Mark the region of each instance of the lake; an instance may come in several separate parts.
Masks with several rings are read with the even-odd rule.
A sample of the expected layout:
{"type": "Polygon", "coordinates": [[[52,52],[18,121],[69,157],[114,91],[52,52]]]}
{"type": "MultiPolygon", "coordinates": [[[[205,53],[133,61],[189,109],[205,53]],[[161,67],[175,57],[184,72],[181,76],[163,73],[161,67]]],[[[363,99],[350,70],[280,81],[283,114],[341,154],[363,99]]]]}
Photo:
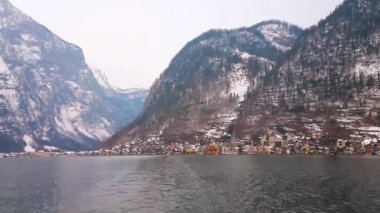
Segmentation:
{"type": "Polygon", "coordinates": [[[99,212],[103,213],[110,212],[380,212],[380,158],[312,156],[295,156],[142,156],[120,157],[67,157],[45,158],[12,158],[0,160],[0,212],[99,212]]]}

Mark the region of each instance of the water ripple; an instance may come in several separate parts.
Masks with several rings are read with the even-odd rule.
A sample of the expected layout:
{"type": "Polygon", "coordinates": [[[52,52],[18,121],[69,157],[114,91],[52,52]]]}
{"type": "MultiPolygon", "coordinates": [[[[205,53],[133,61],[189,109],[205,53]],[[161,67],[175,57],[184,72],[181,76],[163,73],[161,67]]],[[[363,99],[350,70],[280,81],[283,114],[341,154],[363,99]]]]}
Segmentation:
{"type": "Polygon", "coordinates": [[[296,156],[183,156],[135,156],[137,157],[55,158],[34,158],[8,159],[0,161],[0,212],[127,212],[380,212],[380,159],[364,158],[349,158],[343,157],[331,158],[296,156]]]}

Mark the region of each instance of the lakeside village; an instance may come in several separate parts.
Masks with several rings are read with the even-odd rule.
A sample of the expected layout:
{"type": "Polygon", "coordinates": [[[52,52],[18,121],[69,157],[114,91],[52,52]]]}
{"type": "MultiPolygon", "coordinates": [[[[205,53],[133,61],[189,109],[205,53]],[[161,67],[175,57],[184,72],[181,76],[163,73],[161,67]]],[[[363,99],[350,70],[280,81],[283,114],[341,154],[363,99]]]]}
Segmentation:
{"type": "Polygon", "coordinates": [[[181,143],[174,143],[167,146],[160,137],[151,137],[148,139],[141,139],[112,147],[113,148],[90,151],[74,152],[64,151],[57,149],[42,150],[32,153],[10,153],[4,154],[0,153],[0,158],[15,157],[22,157],[26,156],[33,157],[75,156],[109,156],[132,155],[229,155],[268,155],[272,154],[277,155],[295,154],[314,155],[335,155],[339,154],[348,155],[376,155],[380,154],[380,137],[376,134],[373,135],[369,134],[362,135],[358,134],[351,136],[352,140],[346,140],[338,139],[331,145],[321,145],[321,139],[323,136],[319,133],[313,134],[309,137],[301,134],[297,135],[293,133],[280,134],[272,133],[258,137],[257,140],[235,140],[232,135],[225,133],[218,141],[203,145],[200,143],[192,144],[187,142],[181,143]]]}
{"type": "Polygon", "coordinates": [[[338,154],[353,155],[376,155],[380,154],[380,139],[376,136],[368,136],[353,135],[354,141],[338,139],[333,145],[325,146],[320,143],[322,135],[319,133],[314,134],[309,137],[303,135],[285,134],[282,135],[273,133],[261,136],[256,140],[243,140],[237,141],[230,134],[224,133],[222,137],[216,142],[210,144],[204,145],[200,143],[194,144],[186,143],[175,143],[166,146],[161,144],[158,137],[139,141],[127,142],[123,145],[119,145],[115,146],[111,149],[104,149],[100,151],[104,155],[128,155],[151,154],[155,154],[178,155],[182,154],[189,155],[266,155],[273,154],[278,155],[293,154],[316,155],[334,155],[338,154]]]}

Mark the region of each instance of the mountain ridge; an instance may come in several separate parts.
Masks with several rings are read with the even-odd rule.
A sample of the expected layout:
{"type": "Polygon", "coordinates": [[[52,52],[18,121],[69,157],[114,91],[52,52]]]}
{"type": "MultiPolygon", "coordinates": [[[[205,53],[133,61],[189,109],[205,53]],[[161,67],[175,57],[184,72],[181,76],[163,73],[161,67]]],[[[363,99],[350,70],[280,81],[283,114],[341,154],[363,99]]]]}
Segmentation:
{"type": "Polygon", "coordinates": [[[378,83],[378,69],[380,61],[379,54],[379,23],[380,11],[379,1],[363,0],[346,0],[330,15],[304,32],[295,43],[294,47],[272,72],[268,74],[261,92],[256,92],[251,100],[247,100],[246,107],[243,111],[243,115],[237,123],[240,137],[248,138],[255,132],[272,130],[276,132],[275,126],[284,126],[306,135],[310,135],[317,132],[323,134],[325,143],[342,139],[355,140],[364,136],[371,137],[364,129],[375,129],[372,127],[380,125],[375,118],[378,111],[378,97],[379,91],[375,88],[378,83]]]}
{"type": "Polygon", "coordinates": [[[131,115],[136,116],[136,108],[129,112],[126,107],[127,97],[118,92],[106,91],[97,81],[92,71],[86,63],[83,52],[79,47],[60,38],[44,26],[36,22],[16,8],[8,0],[0,0],[0,7],[0,124],[0,151],[4,152],[29,151],[41,150],[45,147],[55,147],[66,150],[94,149],[104,140],[105,140],[127,123],[131,115]]]}
{"type": "Polygon", "coordinates": [[[237,140],[249,140],[273,133],[281,134],[286,129],[302,135],[312,135],[318,133],[323,135],[323,143],[327,144],[338,139],[346,139],[357,140],[364,137],[380,136],[380,132],[372,132],[380,123],[374,118],[379,117],[380,93],[376,87],[380,84],[380,75],[377,70],[379,66],[379,40],[380,6],[378,0],[346,0],[328,16],[317,24],[300,33],[288,48],[281,48],[282,41],[272,37],[280,27],[264,27],[272,21],[259,23],[252,28],[240,28],[229,32],[240,35],[228,37],[225,30],[211,30],[189,42],[173,59],[169,66],[152,87],[144,108],[142,116],[113,137],[103,145],[108,146],[127,143],[147,143],[154,141],[165,143],[185,142],[206,144],[219,141],[223,131],[233,134],[237,140]],[[227,88],[234,82],[239,86],[245,85],[246,92],[243,98],[227,88]],[[260,38],[274,43],[267,48],[259,49],[250,42],[260,38]],[[204,84],[204,80],[212,81],[214,76],[225,76],[224,80],[220,80],[215,84],[204,84]],[[230,101],[226,101],[220,91],[229,90],[230,101]],[[272,51],[276,45],[278,49],[289,50],[285,55],[272,51]],[[253,71],[253,75],[243,84],[246,71],[253,71]],[[266,30],[271,29],[265,36],[259,32],[260,28],[266,30]],[[255,63],[247,63],[255,55],[255,63]],[[224,117],[228,120],[224,123],[218,119],[224,117]],[[192,81],[188,84],[180,81],[192,81]],[[245,74],[235,75],[241,71],[245,74]],[[194,74],[198,74],[198,78],[194,78],[194,74]],[[213,94],[218,100],[212,99],[213,94]],[[236,48],[239,43],[243,45],[236,48]]]}
{"type": "MultiPolygon", "coordinates": [[[[175,141],[184,139],[195,140],[195,136],[202,138],[210,137],[216,140],[213,134],[222,135],[225,130],[236,115],[235,111],[239,106],[239,102],[243,100],[249,87],[255,87],[255,79],[272,68],[274,63],[287,51],[275,45],[273,38],[277,39],[275,34],[271,40],[263,35],[264,30],[258,27],[268,26],[285,32],[281,36],[286,35],[284,45],[291,44],[301,32],[301,29],[293,25],[283,22],[271,20],[256,26],[227,30],[216,29],[207,31],[186,44],[173,59],[166,70],[156,81],[151,88],[142,113],[139,118],[121,132],[129,132],[128,134],[140,134],[141,138],[160,135],[166,139],[175,141]],[[187,133],[181,132],[180,127],[186,129],[187,133]],[[172,133],[163,133],[168,130],[172,133]],[[171,132],[171,128],[176,129],[171,132]],[[139,124],[143,123],[139,128],[139,124]]],[[[118,137],[124,137],[119,134],[110,141],[118,137]]],[[[290,49],[289,45],[286,49],[290,49]]]]}

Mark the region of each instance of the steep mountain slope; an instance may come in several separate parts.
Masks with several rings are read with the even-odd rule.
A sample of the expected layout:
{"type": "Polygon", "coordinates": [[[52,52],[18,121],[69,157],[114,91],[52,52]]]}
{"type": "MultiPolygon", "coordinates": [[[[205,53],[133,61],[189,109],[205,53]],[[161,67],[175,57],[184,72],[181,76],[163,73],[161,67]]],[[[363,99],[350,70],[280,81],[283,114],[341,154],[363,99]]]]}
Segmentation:
{"type": "Polygon", "coordinates": [[[43,26],[37,23],[17,9],[6,0],[0,0],[0,147],[0,151],[32,151],[48,146],[52,146],[70,150],[94,148],[102,141],[110,136],[128,121],[126,109],[119,106],[122,96],[119,92],[106,91],[96,80],[91,69],[87,66],[81,48],[64,41],[43,26]]]}
{"type": "Polygon", "coordinates": [[[140,113],[143,107],[145,100],[149,93],[149,89],[141,88],[136,88],[122,89],[114,87],[110,85],[106,76],[103,72],[97,69],[92,68],[93,74],[97,81],[102,87],[106,97],[107,101],[113,104],[122,110],[123,115],[122,116],[126,118],[125,123],[129,123],[136,119],[140,113]]]}
{"type": "Polygon", "coordinates": [[[209,142],[217,140],[238,116],[236,110],[244,99],[247,92],[257,87],[258,80],[273,68],[275,64],[293,44],[301,31],[298,27],[278,21],[267,21],[251,27],[232,30],[210,30],[187,44],[174,58],[163,74],[159,77],[151,88],[150,93],[146,101],[142,115],[134,122],[125,129],[108,141],[107,145],[119,144],[144,138],[157,138],[168,143],[182,141],[197,142],[209,142]]]}
{"type": "Polygon", "coordinates": [[[243,105],[236,127],[238,138],[252,137],[255,133],[284,126],[303,133],[312,133],[321,132],[327,140],[339,138],[347,139],[352,138],[352,134],[380,136],[380,83],[380,57],[379,53],[380,35],[380,0],[347,0],[330,15],[315,26],[305,31],[284,60],[274,69],[265,76],[259,89],[253,91],[250,97],[243,105]]]}

